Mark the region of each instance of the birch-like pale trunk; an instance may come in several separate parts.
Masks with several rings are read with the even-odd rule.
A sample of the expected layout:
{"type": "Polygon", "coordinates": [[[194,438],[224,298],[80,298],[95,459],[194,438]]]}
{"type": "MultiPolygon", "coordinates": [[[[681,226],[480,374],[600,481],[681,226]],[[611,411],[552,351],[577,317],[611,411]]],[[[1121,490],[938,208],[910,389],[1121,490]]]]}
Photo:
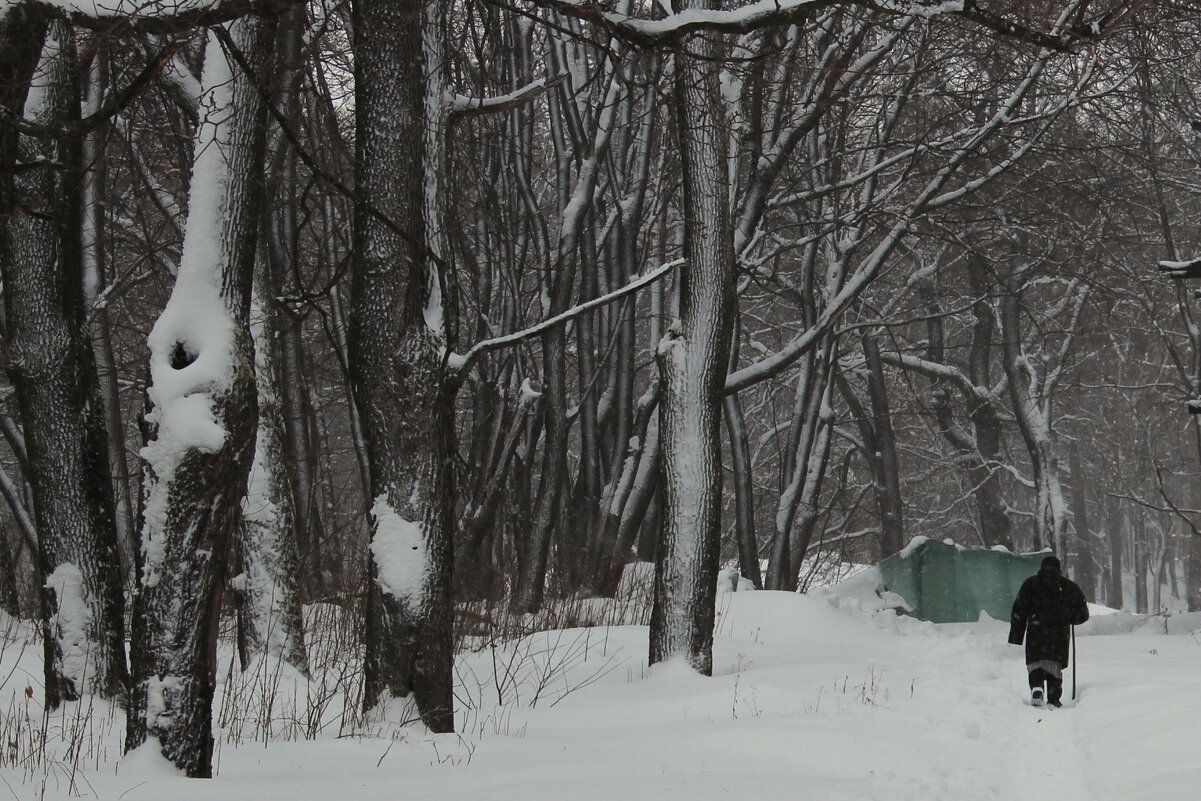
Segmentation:
{"type": "Polygon", "coordinates": [[[412,696],[427,727],[436,732],[453,731],[451,578],[454,510],[452,492],[453,392],[444,367],[448,328],[442,296],[443,239],[438,218],[446,108],[442,79],[442,30],[448,5],[442,0],[364,0],[353,8],[356,94],[356,180],[349,355],[354,397],[362,423],[368,461],[372,527],[366,619],[365,708],[388,717],[392,700],[412,696]]]}
{"type": "MultiPolygon", "coordinates": [[[[299,590],[299,564],[296,535],[296,518],[291,473],[287,462],[279,374],[273,359],[281,329],[277,322],[281,312],[271,300],[263,300],[263,291],[257,287],[251,310],[250,326],[254,348],[258,418],[254,458],[249,476],[235,552],[237,576],[233,579],[237,612],[239,657],[244,671],[260,657],[282,660],[306,676],[309,667],[304,641],[299,590]]],[[[264,282],[268,274],[266,259],[259,259],[258,279],[264,282]]]]}
{"type": "MultiPolygon", "coordinates": [[[[650,663],[681,659],[703,675],[712,673],[712,647],[720,538],[721,492],[720,428],[722,420],[722,397],[733,325],[734,291],[733,227],[729,205],[729,155],[720,77],[720,60],[725,47],[721,36],[690,37],[675,56],[674,81],[677,132],[682,170],[685,262],[680,269],[679,311],[659,345],[657,356],[663,389],[660,407],[662,517],[650,635],[650,663]]],[[[716,7],[705,0],[685,0],[672,6],[678,11],[716,7]]]]}
{"type": "MultiPolygon", "coordinates": [[[[106,303],[99,301],[109,282],[106,254],[105,204],[109,188],[105,149],[108,126],[99,126],[88,133],[84,141],[84,163],[87,167],[83,181],[83,278],[86,313],[90,319],[100,392],[104,401],[108,447],[114,490],[115,517],[122,574],[122,584],[133,579],[136,543],[132,478],[129,467],[112,324],[106,303]]],[[[104,99],[107,80],[106,58],[98,53],[89,67],[84,101],[85,113],[94,113],[104,99]]]]}
{"type": "Polygon", "coordinates": [[[1049,386],[1046,377],[1039,375],[1023,350],[1021,337],[1020,300],[1016,292],[1009,292],[999,300],[999,309],[1004,357],[1003,362],[1016,419],[1030,459],[1036,494],[1034,513],[1034,544],[1035,549],[1048,548],[1058,555],[1062,550],[1067,510],[1059,475],[1059,466],[1050,417],[1050,408],[1053,386],[1049,386]]]}
{"type": "MultiPolygon", "coordinates": [[[[81,143],[77,136],[31,137],[5,132],[4,162],[27,165],[42,161],[44,166],[20,169],[5,177],[0,255],[10,359],[8,369],[20,411],[38,540],[46,705],[51,710],[90,691],[111,698],[124,696],[128,679],[124,649],[123,600],[104,411],[84,307],[82,240],[81,143]]],[[[79,63],[72,28],[61,21],[40,22],[16,10],[9,10],[1,24],[0,44],[6,51],[2,80],[24,77],[28,91],[22,103],[11,85],[4,99],[6,110],[21,110],[29,122],[59,129],[79,120],[81,108],[79,63]],[[41,50],[33,75],[27,74],[14,56],[33,55],[40,40],[41,50]]]]}
{"type": "Polygon", "coordinates": [[[212,703],[216,674],[216,642],[230,553],[254,453],[257,418],[253,346],[249,326],[252,283],[256,254],[266,122],[264,96],[253,80],[264,80],[275,28],[274,19],[250,15],[231,23],[228,39],[256,78],[252,80],[226,50],[216,32],[209,33],[201,85],[203,115],[197,127],[187,220],[181,261],[172,293],[150,336],[150,436],[142,454],[145,461],[144,508],[132,654],[135,687],[128,719],[127,747],[134,749],[150,738],[170,761],[192,778],[212,776],[212,703]]]}

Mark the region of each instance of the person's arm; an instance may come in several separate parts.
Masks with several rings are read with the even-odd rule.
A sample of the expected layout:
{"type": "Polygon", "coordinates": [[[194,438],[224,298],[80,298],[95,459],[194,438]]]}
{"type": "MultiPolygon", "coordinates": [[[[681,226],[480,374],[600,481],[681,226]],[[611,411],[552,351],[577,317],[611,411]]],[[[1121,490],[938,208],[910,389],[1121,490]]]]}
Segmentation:
{"type": "Polygon", "coordinates": [[[1023,642],[1030,610],[1030,598],[1029,579],[1022,586],[1014,603],[1011,618],[1011,627],[1008,642],[1020,646],[1023,642]]]}
{"type": "Polygon", "coordinates": [[[1086,599],[1083,592],[1078,585],[1073,584],[1075,591],[1076,600],[1073,611],[1071,621],[1072,625],[1078,625],[1082,624],[1088,620],[1090,615],[1086,599]]]}

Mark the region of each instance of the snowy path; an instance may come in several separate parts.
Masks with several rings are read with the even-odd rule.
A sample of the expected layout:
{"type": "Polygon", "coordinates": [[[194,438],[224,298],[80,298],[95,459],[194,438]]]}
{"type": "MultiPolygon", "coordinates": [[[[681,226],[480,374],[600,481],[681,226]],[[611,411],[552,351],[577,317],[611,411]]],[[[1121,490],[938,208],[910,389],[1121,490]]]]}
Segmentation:
{"type": "Polygon", "coordinates": [[[1013,798],[1028,801],[1093,801],[1095,796],[1090,789],[1078,744],[1074,710],[1066,706],[1062,709],[1050,711],[1031,708],[1027,711],[1032,714],[1029,720],[1020,721],[1014,732],[1015,746],[1011,753],[1010,772],[1016,791],[1013,798]]]}
{"type": "MultiPolygon", "coordinates": [[[[834,608],[821,599],[777,593],[741,593],[724,597],[715,650],[715,676],[707,680],[671,664],[648,672],[645,666],[646,630],[634,627],[547,634],[546,641],[583,643],[532,709],[527,685],[519,702],[496,703],[490,653],[469,658],[462,666],[479,680],[479,708],[462,712],[462,736],[430,736],[408,728],[395,744],[377,739],[333,739],[221,748],[219,777],[211,782],[183,781],[142,757],[88,771],[82,797],[139,801],[384,801],[728,801],[741,798],[859,801],[1193,801],[1201,777],[1201,637],[1186,632],[1201,628],[1201,616],[1173,620],[1181,635],[1167,636],[1147,625],[1139,634],[1107,622],[1105,636],[1080,636],[1080,702],[1055,711],[1028,707],[1021,649],[1005,643],[1006,626],[996,622],[939,626],[834,608]]],[[[38,798],[42,787],[7,769],[0,771],[16,799],[38,798]]],[[[52,774],[44,798],[73,797],[52,774]]],[[[118,730],[108,752],[120,753],[118,730]]]]}

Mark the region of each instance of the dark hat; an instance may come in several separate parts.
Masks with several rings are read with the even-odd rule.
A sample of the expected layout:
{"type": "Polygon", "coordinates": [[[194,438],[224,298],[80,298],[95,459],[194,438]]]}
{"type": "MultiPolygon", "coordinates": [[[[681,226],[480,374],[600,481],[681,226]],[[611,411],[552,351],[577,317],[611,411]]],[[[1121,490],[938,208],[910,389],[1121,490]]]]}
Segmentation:
{"type": "Polygon", "coordinates": [[[1057,570],[1061,569],[1061,565],[1060,561],[1057,557],[1052,555],[1044,558],[1041,564],[1041,568],[1046,569],[1052,569],[1057,570]]]}

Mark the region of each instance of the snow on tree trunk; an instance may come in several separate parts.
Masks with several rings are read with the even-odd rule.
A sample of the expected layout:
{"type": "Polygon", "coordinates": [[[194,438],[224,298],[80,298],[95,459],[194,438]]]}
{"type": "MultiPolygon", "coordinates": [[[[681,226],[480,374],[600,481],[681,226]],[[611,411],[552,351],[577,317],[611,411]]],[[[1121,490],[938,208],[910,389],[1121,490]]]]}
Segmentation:
{"type": "MultiPolygon", "coordinates": [[[[84,307],[81,239],[80,142],[72,137],[44,139],[18,137],[15,156],[22,163],[47,162],[47,167],[17,171],[9,188],[17,212],[3,216],[5,246],[0,251],[11,360],[8,368],[20,408],[38,533],[47,707],[52,709],[89,691],[115,698],[126,691],[123,606],[104,412],[84,307]]],[[[72,31],[68,25],[54,20],[47,25],[40,59],[24,104],[24,117],[36,123],[57,128],[79,119],[81,82],[72,31]]]]}
{"type": "Polygon", "coordinates": [[[1001,322],[1005,370],[1016,419],[1031,461],[1036,494],[1034,514],[1035,536],[1034,547],[1050,549],[1057,554],[1061,551],[1066,523],[1067,507],[1059,477],[1059,468],[1050,415],[1050,406],[1053,388],[1045,376],[1039,374],[1022,349],[1020,314],[1020,300],[1016,292],[1011,292],[999,300],[999,317],[1001,322]]]}
{"type": "MultiPolygon", "coordinates": [[[[701,674],[711,675],[715,596],[720,542],[721,490],[720,434],[722,400],[733,321],[733,235],[729,205],[727,135],[724,121],[719,59],[724,48],[720,36],[693,37],[675,56],[674,84],[683,189],[685,263],[680,269],[680,309],[657,349],[663,390],[660,413],[663,514],[650,633],[650,663],[681,658],[701,674]]],[[[685,8],[706,9],[705,3],[684,3],[685,8]]]]}
{"type": "MultiPolygon", "coordinates": [[[[210,777],[213,745],[211,722],[216,669],[216,641],[227,565],[254,451],[256,420],[254,355],[249,323],[266,121],[262,95],[223,47],[216,32],[210,32],[205,56],[201,98],[182,258],[172,294],[149,336],[151,384],[149,388],[151,436],[141,454],[146,463],[138,597],[132,651],[135,686],[126,745],[134,748],[148,738],[156,740],[164,755],[190,777],[210,777]]],[[[257,77],[266,71],[275,23],[271,19],[248,15],[229,26],[230,38],[257,77]]]]}
{"type": "Polygon", "coordinates": [[[251,467],[236,548],[238,574],[231,583],[236,593],[239,655],[244,670],[260,656],[281,659],[305,675],[308,671],[298,590],[299,570],[296,536],[296,519],[290,472],[285,460],[284,431],[278,377],[272,357],[274,339],[278,336],[277,309],[257,296],[252,303],[250,326],[254,345],[258,419],[254,460],[251,467]]]}
{"type": "Polygon", "coordinates": [[[355,5],[356,156],[350,368],[355,400],[362,422],[369,466],[372,529],[366,619],[365,708],[387,713],[390,700],[412,695],[427,727],[438,732],[453,730],[452,681],[453,658],[451,597],[453,500],[452,495],[453,394],[444,371],[446,316],[441,302],[439,226],[426,218],[437,213],[441,146],[430,146],[445,130],[445,102],[441,87],[441,33],[444,5],[438,0],[366,0],[355,5]]]}

